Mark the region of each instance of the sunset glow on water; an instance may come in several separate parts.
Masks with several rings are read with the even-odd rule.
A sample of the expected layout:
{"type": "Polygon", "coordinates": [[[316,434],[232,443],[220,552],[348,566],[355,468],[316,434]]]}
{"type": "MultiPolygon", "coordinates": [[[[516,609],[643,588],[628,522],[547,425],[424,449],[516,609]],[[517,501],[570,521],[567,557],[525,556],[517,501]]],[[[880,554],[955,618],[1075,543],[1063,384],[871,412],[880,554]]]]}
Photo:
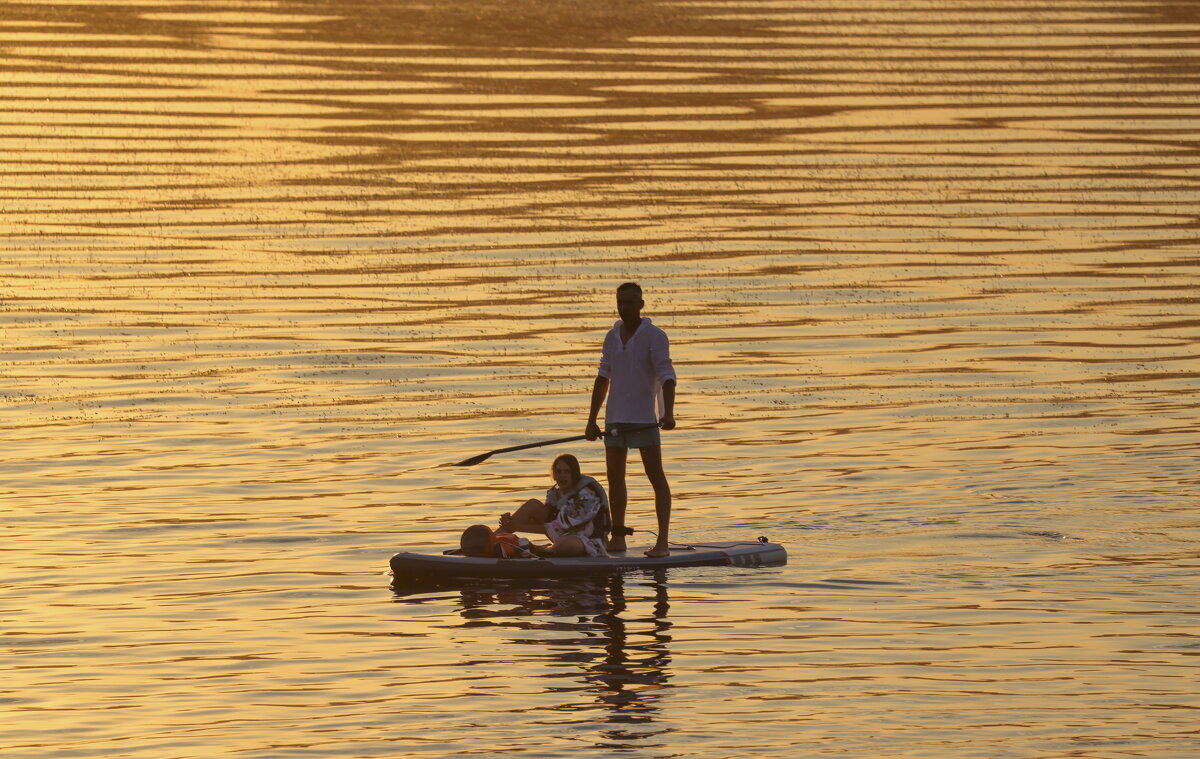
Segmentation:
{"type": "MultiPolygon", "coordinates": [[[[551,2],[7,2],[0,11],[0,422],[2,470],[0,755],[6,757],[334,757],[474,755],[686,757],[1189,757],[1197,754],[1197,386],[1200,351],[1200,11],[1189,2],[950,0],[551,2]],[[678,429],[663,435],[676,541],[770,539],[788,547],[786,567],[701,568],[590,581],[468,584],[435,590],[391,587],[387,559],[398,550],[436,551],[549,487],[549,460],[567,450],[603,482],[604,452],[586,443],[500,455],[472,468],[445,465],[493,449],[581,433],[616,286],[632,279],[646,288],[646,315],[668,332],[679,380],[678,429]]],[[[631,481],[630,522],[640,543],[654,530],[652,493],[639,471],[631,481]]]]}

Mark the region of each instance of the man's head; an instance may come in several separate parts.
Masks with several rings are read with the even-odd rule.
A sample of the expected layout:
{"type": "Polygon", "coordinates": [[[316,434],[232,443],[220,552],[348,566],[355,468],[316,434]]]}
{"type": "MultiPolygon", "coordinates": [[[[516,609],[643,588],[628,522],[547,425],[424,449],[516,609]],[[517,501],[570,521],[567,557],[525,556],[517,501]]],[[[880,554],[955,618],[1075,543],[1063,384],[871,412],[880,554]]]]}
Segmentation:
{"type": "Polygon", "coordinates": [[[488,555],[493,539],[493,531],[485,525],[477,524],[469,527],[463,532],[460,541],[460,549],[463,554],[469,556],[484,556],[488,555]]]}
{"type": "Polygon", "coordinates": [[[638,284],[628,281],[617,288],[617,307],[620,318],[627,323],[633,323],[640,320],[640,313],[644,305],[642,290],[638,284]]]}

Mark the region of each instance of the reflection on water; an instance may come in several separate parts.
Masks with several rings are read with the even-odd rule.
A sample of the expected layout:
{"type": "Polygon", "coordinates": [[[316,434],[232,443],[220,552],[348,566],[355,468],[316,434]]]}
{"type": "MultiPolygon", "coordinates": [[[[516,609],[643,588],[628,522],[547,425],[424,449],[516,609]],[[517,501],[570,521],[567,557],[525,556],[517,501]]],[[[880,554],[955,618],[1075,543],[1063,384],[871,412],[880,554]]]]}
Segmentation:
{"type": "MultiPolygon", "coordinates": [[[[555,671],[539,676],[552,681],[544,686],[545,692],[564,702],[557,709],[576,716],[578,725],[603,724],[599,733],[607,749],[634,749],[669,729],[656,723],[662,691],[670,686],[670,632],[668,586],[666,572],[647,573],[636,581],[652,593],[645,600],[650,617],[631,616],[625,593],[626,577],[616,576],[591,580],[512,581],[501,584],[462,580],[449,587],[457,587],[462,625],[465,629],[494,628],[509,656],[521,661],[546,661],[555,671]],[[580,674],[573,677],[566,670],[578,670],[580,674]],[[606,712],[599,717],[594,713],[598,708],[606,712]]],[[[402,604],[406,596],[431,589],[407,587],[395,589],[402,604]]]]}
{"type": "MultiPolygon", "coordinates": [[[[242,3],[9,0],[0,10],[0,490],[3,504],[1,750],[6,757],[445,756],[503,747],[512,754],[605,751],[712,759],[797,755],[1188,756],[1193,728],[1197,370],[1200,336],[1198,17],[1194,3],[1165,1],[731,0],[242,3]],[[389,594],[384,569],[391,553],[448,546],[462,529],[543,492],[551,449],[496,457],[468,471],[440,467],[487,450],[579,433],[616,283],[644,283],[650,316],[670,333],[680,381],[679,428],[664,439],[678,540],[769,538],[787,545],[792,563],[770,571],[695,570],[613,584],[389,594]]],[[[649,488],[630,483],[634,528],[652,524],[649,488]]],[[[586,472],[603,474],[600,451],[576,446],[586,472]]]]}

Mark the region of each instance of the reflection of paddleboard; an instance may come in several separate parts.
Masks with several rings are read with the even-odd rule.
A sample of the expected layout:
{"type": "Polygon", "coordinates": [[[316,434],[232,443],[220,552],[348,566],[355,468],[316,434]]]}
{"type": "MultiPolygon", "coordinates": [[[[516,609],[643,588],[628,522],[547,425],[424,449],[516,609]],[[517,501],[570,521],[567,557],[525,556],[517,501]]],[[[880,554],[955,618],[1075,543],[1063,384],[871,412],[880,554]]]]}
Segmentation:
{"type": "Polygon", "coordinates": [[[631,548],[625,552],[606,557],[578,557],[516,558],[506,559],[467,557],[455,551],[442,554],[399,553],[391,557],[390,565],[396,581],[427,579],[470,578],[572,577],[606,575],[636,570],[704,566],[727,566],[754,567],[786,564],[787,554],[782,546],[760,537],[757,541],[713,542],[672,545],[671,556],[651,558],[643,555],[649,546],[631,548]]]}

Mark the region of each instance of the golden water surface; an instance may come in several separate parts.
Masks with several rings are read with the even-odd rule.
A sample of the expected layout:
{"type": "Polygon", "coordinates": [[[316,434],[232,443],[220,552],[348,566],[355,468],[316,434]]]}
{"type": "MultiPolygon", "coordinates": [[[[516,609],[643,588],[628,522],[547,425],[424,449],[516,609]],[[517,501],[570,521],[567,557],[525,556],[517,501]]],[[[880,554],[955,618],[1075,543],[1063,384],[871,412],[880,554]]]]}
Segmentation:
{"type": "MultiPolygon", "coordinates": [[[[2,757],[434,757],[475,755],[681,757],[1190,757],[1200,752],[1197,727],[1200,298],[1200,5],[1184,0],[306,0],[4,0],[0,5],[0,749],[2,757]],[[397,550],[442,550],[462,530],[545,490],[552,454],[571,449],[599,476],[604,456],[589,444],[498,456],[473,469],[442,466],[491,449],[582,432],[600,339],[615,318],[613,288],[628,279],[645,285],[648,315],[669,333],[679,378],[678,428],[663,439],[678,541],[771,537],[791,553],[785,568],[687,570],[593,582],[473,585],[427,592],[390,587],[386,559],[397,550]]],[[[632,478],[631,522],[642,539],[654,525],[648,484],[632,478]]]]}

